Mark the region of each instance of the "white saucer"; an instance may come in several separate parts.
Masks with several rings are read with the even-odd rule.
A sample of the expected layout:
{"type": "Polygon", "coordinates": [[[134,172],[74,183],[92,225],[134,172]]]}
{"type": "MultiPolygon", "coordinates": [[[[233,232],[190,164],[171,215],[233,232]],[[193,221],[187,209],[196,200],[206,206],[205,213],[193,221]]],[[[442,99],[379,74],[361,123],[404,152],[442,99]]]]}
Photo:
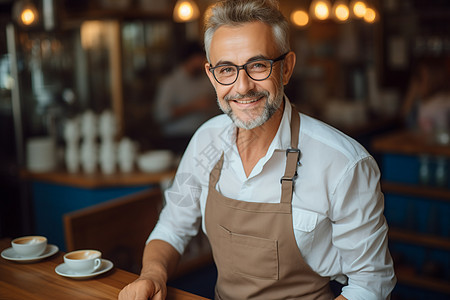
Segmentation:
{"type": "Polygon", "coordinates": [[[104,273],[112,269],[114,264],[110,261],[106,259],[102,259],[102,263],[100,267],[97,271],[92,273],[84,274],[77,273],[69,269],[67,265],[63,263],[59,265],[55,268],[55,272],[59,275],[75,279],[88,279],[104,273]]]}
{"type": "Polygon", "coordinates": [[[25,263],[38,261],[42,259],[46,258],[55,254],[59,251],[59,248],[55,245],[48,244],[46,249],[41,255],[34,257],[23,257],[18,254],[17,253],[12,247],[6,249],[2,251],[1,256],[3,258],[12,261],[21,262],[25,263]]]}

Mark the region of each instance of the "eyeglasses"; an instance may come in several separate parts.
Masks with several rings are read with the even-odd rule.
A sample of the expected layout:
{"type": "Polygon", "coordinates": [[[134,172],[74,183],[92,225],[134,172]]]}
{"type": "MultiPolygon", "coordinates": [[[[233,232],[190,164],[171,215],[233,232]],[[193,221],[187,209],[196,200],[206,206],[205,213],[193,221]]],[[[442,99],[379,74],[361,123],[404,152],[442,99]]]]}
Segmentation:
{"type": "Polygon", "coordinates": [[[244,69],[249,77],[253,80],[258,81],[262,81],[266,79],[271,75],[272,71],[272,67],[275,62],[283,60],[289,52],[287,52],[282,55],[274,59],[258,59],[250,61],[240,66],[232,64],[224,64],[218,65],[214,67],[210,66],[209,70],[213,75],[215,79],[219,84],[226,85],[230,85],[236,82],[240,70],[244,69]]]}

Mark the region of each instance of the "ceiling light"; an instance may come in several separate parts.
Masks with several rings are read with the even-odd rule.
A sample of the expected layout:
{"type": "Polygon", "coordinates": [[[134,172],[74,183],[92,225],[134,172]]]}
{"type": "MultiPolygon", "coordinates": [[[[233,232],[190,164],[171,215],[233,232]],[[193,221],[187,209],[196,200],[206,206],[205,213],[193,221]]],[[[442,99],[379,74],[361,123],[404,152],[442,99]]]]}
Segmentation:
{"type": "Polygon", "coordinates": [[[296,26],[302,27],[306,26],[309,22],[309,16],[307,12],[303,10],[296,10],[291,13],[290,18],[293,24],[298,25],[296,26]]]}
{"type": "Polygon", "coordinates": [[[329,1],[327,0],[314,0],[312,1],[310,9],[311,13],[316,19],[321,20],[325,20],[329,17],[330,13],[330,9],[331,5],[329,1]]]}
{"type": "Polygon", "coordinates": [[[37,24],[39,19],[39,14],[37,9],[35,5],[32,1],[26,0],[20,0],[15,2],[12,8],[12,12],[14,20],[21,26],[26,27],[32,26],[37,24]]]}
{"type": "Polygon", "coordinates": [[[366,12],[366,5],[364,1],[356,0],[358,1],[353,1],[351,5],[352,11],[354,16],[358,18],[363,18],[366,12]]]}
{"type": "Polygon", "coordinates": [[[377,18],[377,14],[375,10],[371,8],[366,8],[366,11],[364,17],[363,17],[366,22],[369,23],[373,23],[375,22],[377,18]]]}
{"type": "Polygon", "coordinates": [[[199,9],[195,2],[191,0],[178,0],[174,8],[173,17],[175,22],[187,22],[192,21],[198,18],[200,14],[199,9]]]}
{"type": "Polygon", "coordinates": [[[340,22],[344,22],[348,20],[350,16],[350,14],[348,6],[344,0],[337,0],[334,4],[332,10],[332,15],[335,20],[340,22]]]}

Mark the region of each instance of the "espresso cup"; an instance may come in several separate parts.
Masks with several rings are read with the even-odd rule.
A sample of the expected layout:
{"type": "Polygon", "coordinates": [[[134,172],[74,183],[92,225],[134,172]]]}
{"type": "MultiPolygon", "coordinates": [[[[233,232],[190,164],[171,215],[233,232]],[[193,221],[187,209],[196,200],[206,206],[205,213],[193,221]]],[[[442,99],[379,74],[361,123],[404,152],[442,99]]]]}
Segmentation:
{"type": "Polygon", "coordinates": [[[22,257],[36,257],[42,254],[46,250],[47,246],[47,238],[43,236],[25,236],[14,239],[11,243],[12,247],[16,253],[22,257]]]}
{"type": "Polygon", "coordinates": [[[68,268],[76,273],[85,274],[93,273],[95,271],[100,267],[102,262],[101,259],[101,252],[97,250],[79,250],[71,252],[64,255],[64,261],[68,268]]]}

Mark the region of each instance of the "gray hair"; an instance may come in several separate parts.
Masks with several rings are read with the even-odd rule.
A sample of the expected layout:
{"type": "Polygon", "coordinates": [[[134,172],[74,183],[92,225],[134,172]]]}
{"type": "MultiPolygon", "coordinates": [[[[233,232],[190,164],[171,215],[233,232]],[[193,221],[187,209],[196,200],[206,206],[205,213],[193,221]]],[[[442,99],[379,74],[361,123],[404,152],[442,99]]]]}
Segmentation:
{"type": "Polygon", "coordinates": [[[208,61],[210,62],[210,58],[209,54],[212,38],[215,32],[219,27],[224,25],[233,26],[238,26],[247,23],[258,21],[262,22],[272,27],[274,38],[277,45],[281,53],[290,51],[289,38],[289,24],[279,9],[277,0],[222,0],[209,8],[205,15],[205,31],[204,38],[205,50],[208,61]]]}

